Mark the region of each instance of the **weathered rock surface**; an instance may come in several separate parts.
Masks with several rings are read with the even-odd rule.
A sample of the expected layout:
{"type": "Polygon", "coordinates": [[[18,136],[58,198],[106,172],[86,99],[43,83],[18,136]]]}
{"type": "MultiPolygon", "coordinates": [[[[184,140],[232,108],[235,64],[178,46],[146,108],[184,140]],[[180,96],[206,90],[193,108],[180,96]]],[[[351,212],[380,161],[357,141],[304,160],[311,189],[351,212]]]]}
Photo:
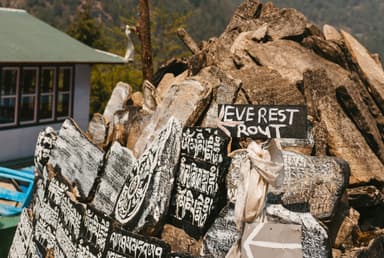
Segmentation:
{"type": "Polygon", "coordinates": [[[330,25],[326,24],[323,27],[323,32],[326,40],[329,40],[338,41],[342,40],[342,36],[338,30],[334,27],[330,25]]]}
{"type": "Polygon", "coordinates": [[[384,193],[378,189],[374,186],[359,186],[361,187],[356,187],[347,189],[348,196],[348,200],[351,206],[357,208],[371,207],[379,205],[384,203],[384,193]]]}
{"type": "Polygon", "coordinates": [[[205,235],[203,239],[203,243],[202,252],[205,256],[220,257],[224,257],[228,252],[234,243],[240,239],[241,239],[241,232],[237,229],[234,218],[234,203],[230,203],[221,210],[216,219],[210,228],[205,235]]]}
{"type": "Polygon", "coordinates": [[[366,81],[368,84],[369,89],[372,93],[372,95],[382,112],[384,112],[384,71],[369,54],[366,48],[359,43],[354,37],[345,31],[341,31],[341,33],[348,49],[354,61],[358,66],[358,70],[362,79],[366,81]]]}
{"type": "Polygon", "coordinates": [[[319,106],[321,120],[325,123],[328,133],[328,141],[330,153],[338,157],[341,157],[348,162],[351,170],[350,184],[366,183],[373,179],[384,183],[383,165],[377,157],[372,151],[356,127],[344,113],[333,97],[326,97],[322,99],[321,98],[319,106]]]}
{"type": "Polygon", "coordinates": [[[280,187],[274,188],[270,187],[269,199],[273,202],[273,198],[280,197],[283,205],[293,210],[304,212],[309,211],[314,217],[322,219],[330,218],[334,213],[340,199],[348,184],[349,172],[348,164],[342,160],[329,157],[314,157],[302,155],[296,153],[283,151],[284,169],[284,178],[283,183],[280,187]]]}
{"type": "Polygon", "coordinates": [[[202,246],[202,242],[201,240],[197,240],[192,237],[189,236],[185,231],[181,229],[168,224],[166,224],[163,229],[162,236],[161,234],[161,239],[171,246],[171,250],[174,252],[181,253],[186,253],[191,255],[194,257],[199,256],[201,252],[202,246]]]}
{"type": "Polygon", "coordinates": [[[96,191],[95,196],[92,202],[96,209],[110,215],[112,214],[115,205],[119,194],[128,176],[131,172],[136,163],[136,160],[131,151],[127,148],[123,147],[117,142],[115,142],[110,149],[107,155],[104,167],[104,173],[100,179],[100,183],[96,191]]]}
{"type": "Polygon", "coordinates": [[[122,82],[119,82],[115,87],[109,100],[106,106],[104,111],[103,116],[105,119],[106,123],[113,121],[113,115],[114,115],[116,111],[123,110],[132,93],[132,89],[130,85],[126,83],[122,82]]]}
{"type": "Polygon", "coordinates": [[[212,85],[213,90],[212,93],[213,96],[210,105],[203,121],[202,121],[201,127],[217,127],[218,111],[218,104],[227,103],[233,103],[237,95],[241,85],[241,81],[235,80],[231,77],[227,75],[217,67],[212,66],[203,69],[199,74],[201,80],[209,81],[209,84],[212,85]]]}
{"type": "Polygon", "coordinates": [[[352,208],[351,207],[348,213],[348,214],[344,219],[339,228],[333,245],[336,249],[341,247],[345,249],[345,248],[352,247],[353,243],[352,236],[353,232],[358,230],[358,223],[360,216],[360,215],[357,211],[352,208]]]}
{"type": "Polygon", "coordinates": [[[326,229],[309,213],[302,213],[292,212],[280,205],[270,205],[266,207],[266,212],[267,220],[271,222],[291,224],[297,224],[302,225],[302,235],[303,257],[308,258],[322,257],[326,258],[330,256],[331,249],[329,243],[328,235],[326,229]]]}
{"type": "Polygon", "coordinates": [[[175,117],[181,124],[183,126],[193,125],[200,116],[201,112],[205,109],[208,104],[208,100],[211,94],[211,90],[196,80],[190,79],[177,84],[173,85],[156,110],[151,116],[148,124],[143,129],[134,146],[133,150],[136,156],[140,156],[144,151],[147,148],[151,145],[159,130],[165,126],[169,120],[171,116],[175,117]]]}
{"type": "Polygon", "coordinates": [[[99,113],[95,113],[90,121],[86,132],[87,136],[91,139],[94,144],[101,147],[105,141],[107,133],[107,126],[104,117],[99,113]]]}
{"type": "Polygon", "coordinates": [[[132,170],[128,171],[127,178],[118,197],[114,210],[114,217],[127,228],[135,232],[140,232],[148,234],[155,234],[161,227],[169,207],[173,183],[174,182],[176,166],[178,162],[180,150],[181,130],[180,122],[176,119],[171,117],[165,128],[159,133],[154,141],[138,160],[135,164],[132,170]]]}
{"type": "Polygon", "coordinates": [[[88,197],[91,191],[93,185],[98,174],[99,169],[103,161],[104,152],[92,143],[77,126],[73,120],[67,119],[63,124],[56,142],[56,147],[52,150],[49,162],[53,165],[54,169],[66,178],[70,182],[76,185],[79,191],[81,199],[84,199],[88,197]]]}

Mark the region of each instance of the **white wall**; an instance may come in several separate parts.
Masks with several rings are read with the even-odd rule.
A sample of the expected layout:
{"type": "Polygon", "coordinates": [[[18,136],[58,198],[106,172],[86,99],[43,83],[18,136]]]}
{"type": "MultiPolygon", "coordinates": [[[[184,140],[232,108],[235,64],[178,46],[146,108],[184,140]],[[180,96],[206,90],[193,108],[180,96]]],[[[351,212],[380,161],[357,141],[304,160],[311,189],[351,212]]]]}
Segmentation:
{"type": "MultiPolygon", "coordinates": [[[[62,123],[49,124],[5,130],[0,130],[0,162],[5,161],[29,157],[33,156],[38,133],[46,127],[51,125],[56,131],[60,129],[62,123]]],[[[74,102],[73,109],[74,107],[73,117],[77,124],[84,130],[86,130],[88,123],[90,91],[90,65],[75,65],[75,77],[74,102]]]]}
{"type": "Polygon", "coordinates": [[[89,113],[90,91],[90,65],[84,64],[80,65],[75,65],[75,79],[74,102],[73,109],[74,107],[73,117],[77,124],[85,131],[87,128],[89,120],[89,113]]]}

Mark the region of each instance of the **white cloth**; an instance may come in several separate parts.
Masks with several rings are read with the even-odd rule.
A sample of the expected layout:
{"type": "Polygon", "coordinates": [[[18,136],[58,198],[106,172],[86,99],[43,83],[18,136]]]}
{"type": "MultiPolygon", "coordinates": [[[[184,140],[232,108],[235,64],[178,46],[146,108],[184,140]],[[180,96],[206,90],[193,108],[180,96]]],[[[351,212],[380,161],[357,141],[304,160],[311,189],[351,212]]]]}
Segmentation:
{"type": "MultiPolygon", "coordinates": [[[[251,223],[256,221],[262,213],[264,209],[266,196],[269,184],[274,185],[278,184],[281,178],[283,167],[283,161],[280,149],[277,146],[275,140],[270,140],[265,144],[259,144],[255,142],[251,142],[247,148],[248,154],[248,160],[240,167],[240,175],[241,181],[237,188],[237,197],[235,207],[235,222],[239,230],[242,231],[244,223],[251,223]]],[[[235,243],[225,257],[230,258],[240,257],[240,252],[239,243],[235,243]]]]}

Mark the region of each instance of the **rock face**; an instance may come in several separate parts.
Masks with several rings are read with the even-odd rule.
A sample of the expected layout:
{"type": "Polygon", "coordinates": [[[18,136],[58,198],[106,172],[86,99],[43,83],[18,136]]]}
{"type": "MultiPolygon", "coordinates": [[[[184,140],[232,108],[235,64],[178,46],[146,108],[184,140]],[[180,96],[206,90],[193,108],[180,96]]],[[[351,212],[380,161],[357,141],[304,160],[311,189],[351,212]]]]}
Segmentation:
{"type": "Polygon", "coordinates": [[[80,197],[84,199],[88,197],[91,191],[93,185],[98,174],[99,167],[102,165],[104,152],[92,143],[80,130],[73,120],[67,119],[63,124],[56,142],[56,148],[53,149],[49,161],[53,166],[57,172],[59,172],[70,182],[77,186],[80,194],[80,197]]]}

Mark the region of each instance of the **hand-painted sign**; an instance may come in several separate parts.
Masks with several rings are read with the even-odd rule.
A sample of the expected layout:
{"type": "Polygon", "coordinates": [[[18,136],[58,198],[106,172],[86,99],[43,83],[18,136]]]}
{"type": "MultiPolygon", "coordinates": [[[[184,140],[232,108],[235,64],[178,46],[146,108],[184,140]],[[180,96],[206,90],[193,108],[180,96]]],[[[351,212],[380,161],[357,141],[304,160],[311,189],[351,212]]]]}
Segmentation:
{"type": "Polygon", "coordinates": [[[307,125],[306,127],[307,112],[305,106],[293,106],[289,105],[285,106],[271,105],[245,105],[223,104],[219,104],[219,126],[225,133],[237,138],[248,137],[264,139],[269,138],[297,138],[301,139],[306,138],[307,125]]]}
{"type": "Polygon", "coordinates": [[[176,191],[171,205],[170,220],[171,224],[184,229],[190,235],[198,239],[204,233],[214,217],[222,206],[222,196],[226,197],[223,193],[225,176],[229,162],[226,154],[227,150],[228,138],[219,129],[209,128],[196,128],[184,128],[181,146],[181,158],[176,181],[176,191]]]}
{"type": "Polygon", "coordinates": [[[287,224],[261,223],[255,223],[251,224],[246,224],[245,227],[242,239],[242,257],[249,258],[259,257],[288,258],[299,258],[303,257],[301,239],[302,232],[301,231],[301,225],[287,224]]]}

